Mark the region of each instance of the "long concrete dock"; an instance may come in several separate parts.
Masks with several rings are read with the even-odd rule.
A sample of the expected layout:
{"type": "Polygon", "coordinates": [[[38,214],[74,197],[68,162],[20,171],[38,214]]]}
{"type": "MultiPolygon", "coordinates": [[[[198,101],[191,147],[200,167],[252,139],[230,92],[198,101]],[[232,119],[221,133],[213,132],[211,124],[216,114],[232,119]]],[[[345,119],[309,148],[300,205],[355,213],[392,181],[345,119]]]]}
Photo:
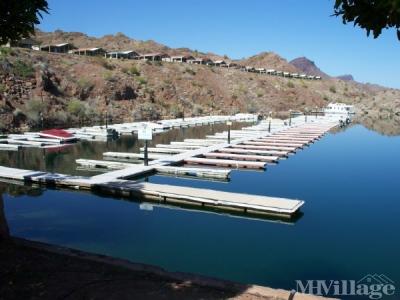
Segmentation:
{"type": "Polygon", "coordinates": [[[94,183],[90,177],[77,176],[73,176],[37,171],[18,169],[14,168],[0,167],[0,179],[9,179],[31,183],[43,184],[74,189],[88,189],[122,197],[135,198],[139,198],[166,203],[177,203],[205,207],[205,206],[217,208],[224,210],[242,211],[254,214],[262,214],[289,218],[297,212],[304,202],[299,200],[294,200],[282,198],[223,192],[212,190],[184,187],[116,179],[110,182],[94,183]]]}

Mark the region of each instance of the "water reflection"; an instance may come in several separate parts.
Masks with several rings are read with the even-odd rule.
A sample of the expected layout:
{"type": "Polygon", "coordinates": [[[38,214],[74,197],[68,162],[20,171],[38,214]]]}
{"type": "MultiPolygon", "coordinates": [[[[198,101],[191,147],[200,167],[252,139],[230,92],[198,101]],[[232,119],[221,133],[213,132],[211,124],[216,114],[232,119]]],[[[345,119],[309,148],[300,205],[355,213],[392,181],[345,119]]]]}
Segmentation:
{"type": "Polygon", "coordinates": [[[381,116],[375,116],[366,115],[357,117],[355,121],[369,129],[379,133],[383,135],[390,136],[396,136],[400,135],[400,116],[389,117],[381,116]]]}
{"type": "MultiPolygon", "coordinates": [[[[46,149],[30,148],[24,148],[19,151],[0,151],[0,165],[25,169],[45,171],[76,175],[84,175],[93,176],[92,172],[85,170],[77,170],[75,160],[80,158],[102,160],[103,158],[102,154],[109,151],[116,152],[125,152],[138,153],[143,146],[142,142],[137,140],[136,136],[122,136],[116,140],[100,141],[81,141],[75,144],[46,149]]],[[[172,141],[181,141],[187,138],[205,138],[206,135],[210,135],[214,133],[223,131],[227,128],[225,124],[216,124],[204,126],[175,129],[155,135],[149,145],[150,147],[160,143],[169,143],[172,141]]],[[[234,123],[232,127],[238,129],[249,125],[249,123],[234,123]]]]}

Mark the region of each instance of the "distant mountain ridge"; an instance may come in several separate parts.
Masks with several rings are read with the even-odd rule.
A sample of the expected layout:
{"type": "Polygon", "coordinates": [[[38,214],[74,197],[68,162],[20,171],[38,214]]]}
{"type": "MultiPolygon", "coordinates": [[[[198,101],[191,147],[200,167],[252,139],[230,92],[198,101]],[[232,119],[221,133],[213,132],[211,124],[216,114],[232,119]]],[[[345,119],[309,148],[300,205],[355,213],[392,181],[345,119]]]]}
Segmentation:
{"type": "Polygon", "coordinates": [[[340,79],[346,81],[354,81],[354,77],[350,74],[346,74],[344,75],[336,76],[337,79],[340,79]]]}
{"type": "Polygon", "coordinates": [[[300,57],[288,62],[292,65],[303,72],[309,75],[320,76],[325,79],[326,79],[330,78],[330,76],[319,69],[314,62],[309,59],[305,57],[300,57]]]}

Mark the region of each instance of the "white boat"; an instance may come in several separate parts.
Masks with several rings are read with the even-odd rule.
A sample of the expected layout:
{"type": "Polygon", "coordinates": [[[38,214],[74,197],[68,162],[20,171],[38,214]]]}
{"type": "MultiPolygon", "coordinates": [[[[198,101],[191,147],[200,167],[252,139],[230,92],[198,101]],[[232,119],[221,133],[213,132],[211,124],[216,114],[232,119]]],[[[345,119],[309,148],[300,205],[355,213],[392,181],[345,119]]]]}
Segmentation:
{"type": "Polygon", "coordinates": [[[342,103],[331,103],[324,109],[324,113],[327,115],[332,114],[341,114],[346,115],[355,114],[354,107],[353,105],[350,105],[342,103]]]}

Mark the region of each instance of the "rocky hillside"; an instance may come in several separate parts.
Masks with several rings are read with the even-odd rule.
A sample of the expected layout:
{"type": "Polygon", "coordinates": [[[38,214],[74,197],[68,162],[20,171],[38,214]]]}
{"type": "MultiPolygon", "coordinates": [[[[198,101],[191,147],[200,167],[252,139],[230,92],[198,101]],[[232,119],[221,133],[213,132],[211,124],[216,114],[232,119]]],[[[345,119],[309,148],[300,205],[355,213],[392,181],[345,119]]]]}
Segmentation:
{"type": "MultiPolygon", "coordinates": [[[[127,121],[186,115],[223,114],[240,112],[265,113],[273,111],[277,117],[287,115],[289,109],[305,110],[307,108],[322,107],[332,101],[338,101],[355,104],[362,116],[382,116],[394,118],[400,113],[400,91],[333,78],[316,81],[286,78],[243,72],[239,70],[180,63],[150,62],[131,60],[111,60],[100,57],[88,57],[65,54],[56,54],[17,48],[9,49],[2,48],[0,56],[0,127],[7,130],[17,130],[43,124],[47,126],[66,126],[80,122],[103,122],[106,111],[113,121],[127,121]]],[[[189,49],[172,49],[151,41],[135,41],[121,34],[107,36],[97,39],[78,33],[57,32],[51,33],[39,32],[36,38],[44,43],[71,42],[80,47],[103,47],[109,49],[133,49],[139,52],[148,52],[161,51],[171,54],[182,53],[202,56],[221,57],[213,54],[198,53],[189,49]]],[[[244,65],[277,69],[292,72],[301,72],[298,68],[277,55],[272,53],[263,53],[238,62],[244,65]]]]}

